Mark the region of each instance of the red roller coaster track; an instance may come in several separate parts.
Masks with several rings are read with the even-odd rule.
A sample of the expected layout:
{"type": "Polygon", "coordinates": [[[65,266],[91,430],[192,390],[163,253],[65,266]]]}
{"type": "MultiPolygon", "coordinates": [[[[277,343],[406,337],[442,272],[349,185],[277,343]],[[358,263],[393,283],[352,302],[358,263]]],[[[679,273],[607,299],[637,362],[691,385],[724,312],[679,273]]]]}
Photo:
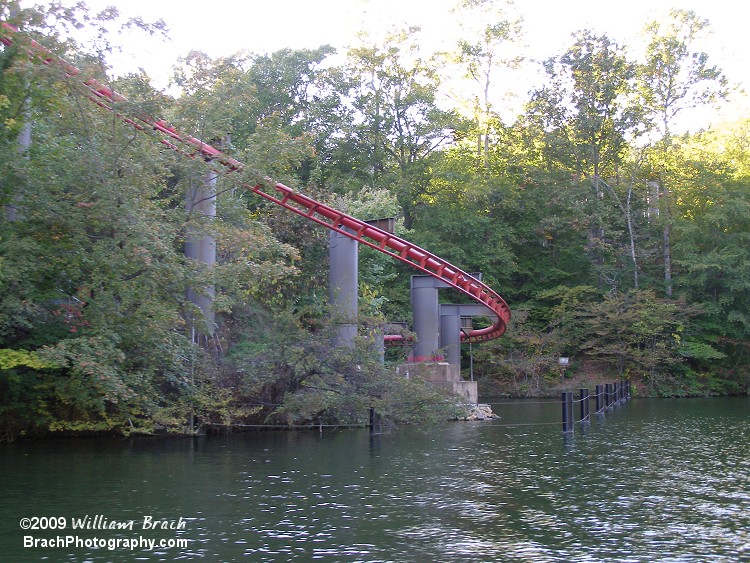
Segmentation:
{"type": "MultiPolygon", "coordinates": [[[[445,260],[401,238],[297,192],[286,186],[269,180],[268,186],[263,184],[255,185],[239,182],[242,186],[260,196],[297,214],[386,254],[440,280],[488,308],[496,318],[491,326],[462,333],[462,340],[468,342],[479,342],[495,339],[503,334],[510,319],[510,309],[500,295],[483,283],[445,260]]],[[[116,104],[128,101],[122,96],[93,78],[82,78],[80,70],[33,40],[19,37],[17,28],[3,21],[0,25],[0,41],[9,47],[17,36],[21,48],[26,48],[32,59],[61,68],[66,76],[78,78],[88,92],[90,99],[100,106],[113,112],[125,122],[138,130],[154,130],[166,137],[159,141],[170,148],[190,158],[198,157],[211,162],[217,170],[227,173],[241,172],[245,165],[199,139],[179,132],[165,121],[144,115],[134,118],[127,117],[117,111],[116,104]]],[[[402,338],[397,335],[387,336],[386,340],[392,343],[402,338]]]]}

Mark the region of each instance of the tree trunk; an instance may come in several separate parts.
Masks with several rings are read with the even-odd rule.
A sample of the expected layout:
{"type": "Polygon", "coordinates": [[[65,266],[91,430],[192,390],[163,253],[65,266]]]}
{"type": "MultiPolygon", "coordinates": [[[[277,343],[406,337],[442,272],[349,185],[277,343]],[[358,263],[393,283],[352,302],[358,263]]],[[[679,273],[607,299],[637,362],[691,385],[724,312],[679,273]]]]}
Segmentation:
{"type": "MultiPolygon", "coordinates": [[[[22,157],[28,158],[28,152],[31,146],[32,134],[32,127],[29,106],[29,98],[25,97],[23,104],[23,114],[24,122],[18,137],[18,150],[22,157]]],[[[20,202],[21,198],[20,192],[13,194],[13,201],[5,206],[6,217],[9,222],[17,221],[19,218],[18,208],[16,204],[20,202]]],[[[19,14],[21,8],[19,2],[11,2],[8,7],[9,15],[13,18],[19,14]]]]}
{"type": "Polygon", "coordinates": [[[665,290],[666,298],[671,298],[673,294],[672,279],[671,256],[671,214],[669,198],[669,190],[662,184],[662,198],[664,211],[663,244],[664,278],[665,290]]]}
{"type": "Polygon", "coordinates": [[[673,293],[672,280],[671,259],[670,226],[668,223],[664,225],[663,234],[663,245],[664,267],[664,271],[665,293],[666,297],[671,298],[673,293]]]}
{"type": "Polygon", "coordinates": [[[638,267],[636,249],[634,230],[632,218],[632,201],[633,185],[636,179],[632,178],[628,185],[626,201],[624,212],[626,217],[630,244],[630,254],[634,270],[633,275],[634,289],[638,289],[639,280],[638,279],[638,267]]]}

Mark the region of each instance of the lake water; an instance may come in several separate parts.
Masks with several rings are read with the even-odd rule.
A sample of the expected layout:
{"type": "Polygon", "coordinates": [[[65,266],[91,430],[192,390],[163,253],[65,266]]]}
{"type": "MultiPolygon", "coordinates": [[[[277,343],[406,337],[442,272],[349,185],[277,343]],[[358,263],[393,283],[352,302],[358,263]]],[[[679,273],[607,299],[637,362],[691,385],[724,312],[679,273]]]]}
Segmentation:
{"type": "Polygon", "coordinates": [[[367,430],[264,432],[193,439],[74,439],[18,442],[0,447],[0,561],[328,561],[397,562],[492,561],[555,562],[750,561],[750,398],[723,399],[633,400],[563,438],[559,403],[542,401],[492,405],[502,419],[483,422],[450,422],[426,429],[400,428],[371,439],[367,430]],[[148,523],[177,529],[143,529],[148,523]],[[187,540],[187,547],[172,546],[175,540],[187,540]],[[123,541],[140,542],[133,549],[123,541]]]}

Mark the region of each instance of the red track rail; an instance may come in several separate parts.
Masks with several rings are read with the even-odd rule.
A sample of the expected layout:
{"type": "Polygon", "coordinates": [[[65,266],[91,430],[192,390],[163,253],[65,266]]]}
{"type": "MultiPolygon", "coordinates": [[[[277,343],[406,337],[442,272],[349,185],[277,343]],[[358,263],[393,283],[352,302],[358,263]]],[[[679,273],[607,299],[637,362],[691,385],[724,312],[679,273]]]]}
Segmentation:
{"type": "MultiPolygon", "coordinates": [[[[505,331],[510,318],[510,309],[502,297],[486,285],[462,270],[439,257],[399,237],[297,192],[286,186],[269,180],[269,186],[239,183],[244,187],[264,198],[310,220],[386,254],[440,280],[488,308],[497,318],[491,326],[462,333],[462,340],[469,342],[487,341],[500,337],[505,331]]],[[[180,133],[165,121],[144,115],[136,118],[127,117],[117,112],[115,105],[127,101],[124,97],[92,78],[80,78],[80,70],[32,40],[25,39],[23,44],[32,58],[45,64],[59,66],[68,77],[77,77],[88,91],[90,99],[100,106],[117,114],[123,121],[139,130],[154,130],[166,136],[160,142],[172,149],[190,158],[198,157],[214,164],[216,169],[228,173],[241,172],[245,165],[197,138],[180,133]]],[[[0,26],[0,42],[10,46],[18,32],[14,26],[3,22],[0,26]]],[[[398,335],[387,336],[386,340],[392,343],[401,339],[398,335]]]]}

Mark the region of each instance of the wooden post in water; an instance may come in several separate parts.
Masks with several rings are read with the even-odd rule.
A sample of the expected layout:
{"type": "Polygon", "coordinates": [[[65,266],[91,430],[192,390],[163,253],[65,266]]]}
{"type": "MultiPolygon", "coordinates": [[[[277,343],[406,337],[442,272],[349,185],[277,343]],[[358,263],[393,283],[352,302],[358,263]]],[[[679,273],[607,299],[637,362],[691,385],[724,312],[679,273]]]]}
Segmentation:
{"type": "Polygon", "coordinates": [[[563,429],[563,433],[569,433],[573,432],[573,417],[572,396],[572,392],[562,392],[562,409],[563,429]]]}
{"type": "Polygon", "coordinates": [[[583,423],[590,423],[589,410],[589,388],[580,388],[580,421],[583,423]]]}
{"type": "Polygon", "coordinates": [[[605,386],[605,406],[607,409],[611,408],[612,402],[612,384],[608,382],[605,386]]]}
{"type": "Polygon", "coordinates": [[[603,398],[604,390],[604,386],[601,384],[596,384],[596,395],[595,402],[596,414],[601,414],[604,408],[604,396],[603,398]]]}
{"type": "Polygon", "coordinates": [[[378,435],[382,434],[382,421],[380,416],[372,406],[369,411],[369,425],[370,435],[378,435]]]}

